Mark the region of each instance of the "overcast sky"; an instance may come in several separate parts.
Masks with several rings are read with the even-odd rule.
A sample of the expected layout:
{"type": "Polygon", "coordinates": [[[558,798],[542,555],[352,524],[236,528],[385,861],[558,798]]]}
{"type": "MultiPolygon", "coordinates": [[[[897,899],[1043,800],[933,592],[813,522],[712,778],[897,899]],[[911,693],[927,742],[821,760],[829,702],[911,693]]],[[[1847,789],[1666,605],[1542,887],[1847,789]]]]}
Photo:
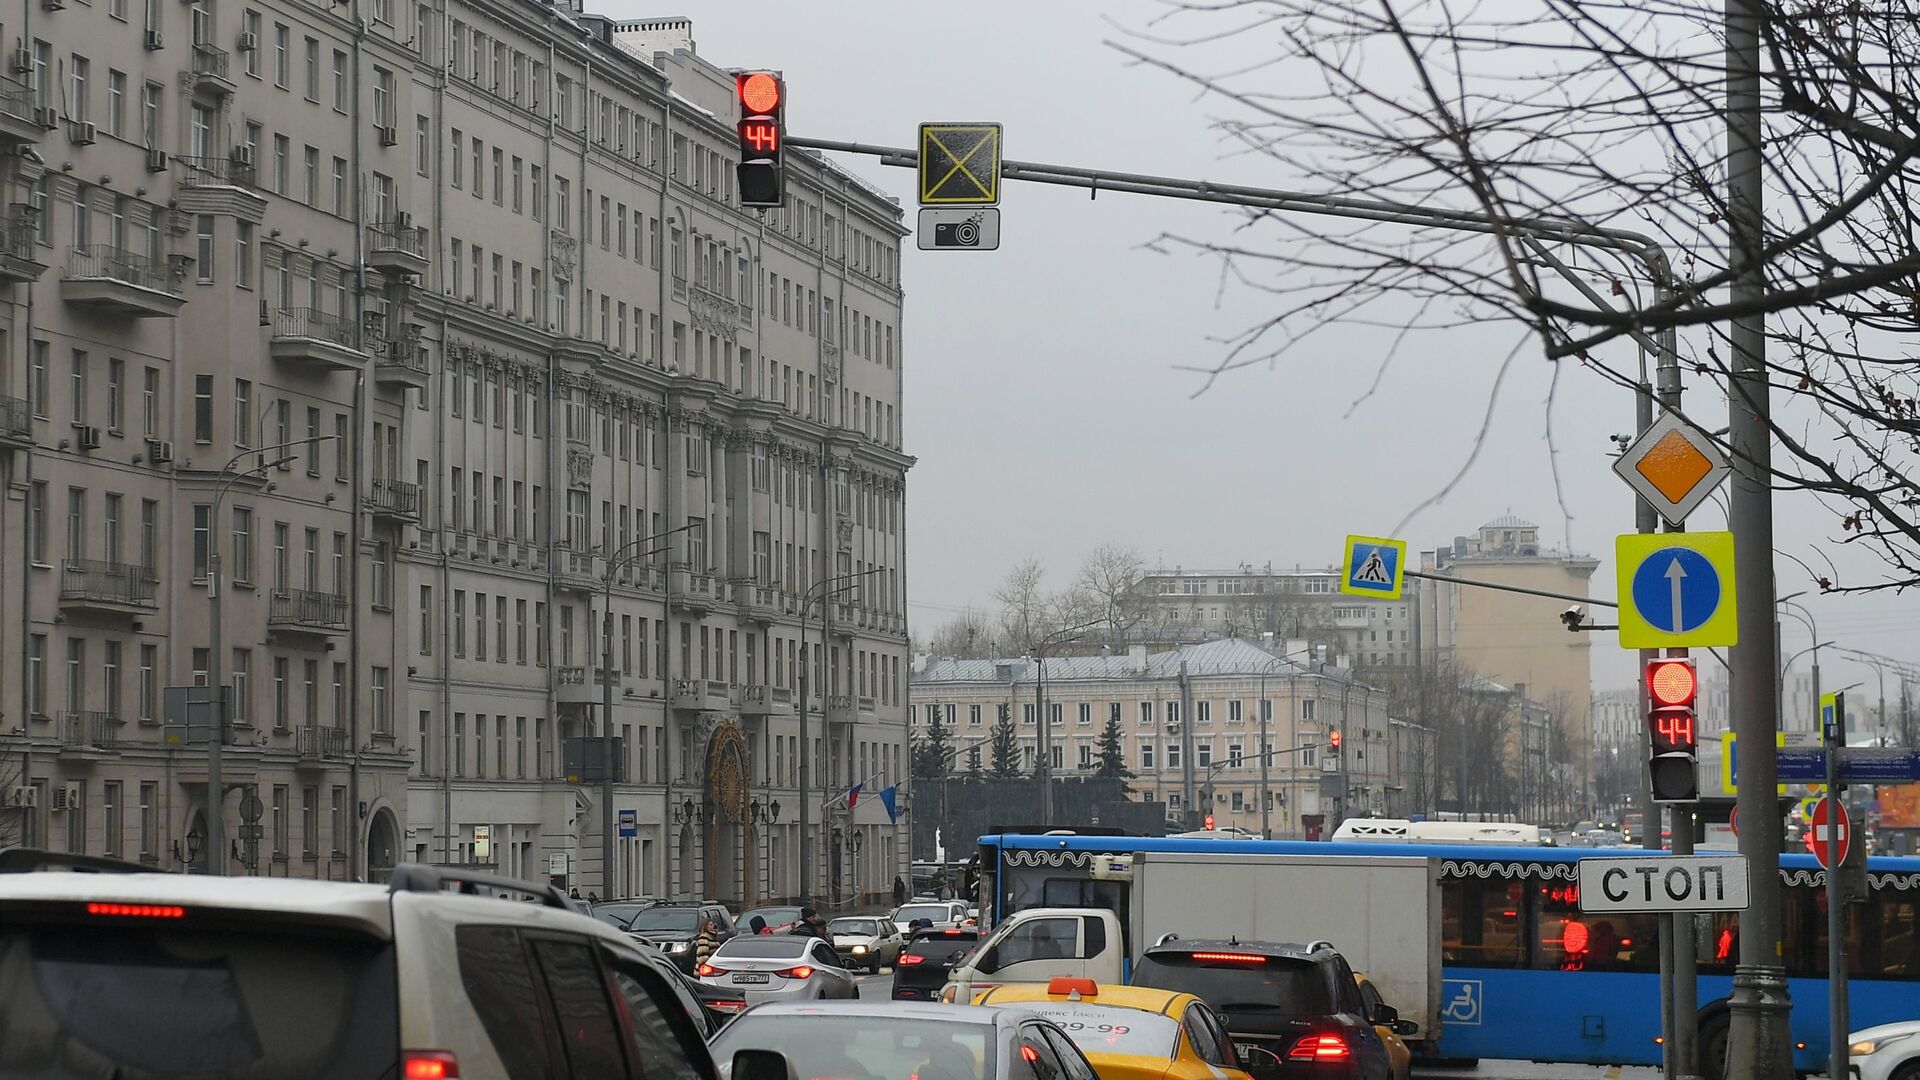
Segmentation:
{"type": "MultiPolygon", "coordinates": [[[[1164,567],[1323,566],[1336,560],[1345,533],[1384,534],[1443,487],[1471,454],[1498,368],[1518,343],[1523,350],[1498,394],[1491,435],[1462,483],[1402,531],[1416,547],[1432,547],[1509,511],[1541,524],[1543,540],[1601,557],[1592,595],[1614,596],[1613,537],[1633,528],[1631,492],[1610,470],[1608,434],[1632,431],[1631,395],[1577,370],[1564,371],[1553,417],[1559,484],[1546,441],[1551,366],[1517,325],[1491,324],[1413,337],[1370,397],[1392,330],[1337,327],[1274,367],[1239,371],[1196,398],[1201,380],[1179,366],[1212,364],[1223,354],[1219,341],[1272,310],[1274,300],[1238,284],[1221,289],[1216,264],[1192,255],[1154,253],[1143,246],[1163,232],[1226,239],[1236,223],[1229,210],[1193,203],[1013,183],[1003,191],[1002,249],[990,254],[904,251],[904,441],[918,462],[908,479],[910,620],[923,637],[962,607],[991,608],[991,590],[1017,559],[1039,557],[1063,586],[1088,548],[1118,541],[1164,567]]],[[[691,15],[700,54],[722,66],[783,68],[787,76],[789,134],[909,147],[921,121],[1000,121],[1009,158],[1254,184],[1287,185],[1263,160],[1234,155],[1212,124],[1234,110],[1110,48],[1166,9],[1150,0],[984,0],[942,6],[891,0],[713,0],[668,11],[621,0],[589,8],[616,17],[691,15]]],[[[1911,598],[1807,598],[1826,640],[1920,661],[1911,598]]],[[[1833,516],[1804,498],[1777,500],[1777,547],[1814,562],[1833,516]]],[[[1603,633],[1595,639],[1595,689],[1629,685],[1634,656],[1603,633]]],[[[900,197],[913,219],[913,172],[839,154],[840,163],[900,197]]],[[[1826,656],[1827,689],[1861,679],[1876,694],[1873,670],[1826,656]]],[[[1211,57],[1255,61],[1275,50],[1250,36],[1211,57]]],[[[1877,562],[1830,550],[1852,581],[1878,575],[1877,562]]],[[[1780,592],[1812,588],[1804,572],[1780,558],[1780,592]]],[[[1692,528],[1724,528],[1721,509],[1698,511],[1692,528]]],[[[1789,624],[1786,653],[1811,644],[1805,630],[1789,624]]],[[[1688,411],[1722,412],[1700,393],[1688,411]]]]}

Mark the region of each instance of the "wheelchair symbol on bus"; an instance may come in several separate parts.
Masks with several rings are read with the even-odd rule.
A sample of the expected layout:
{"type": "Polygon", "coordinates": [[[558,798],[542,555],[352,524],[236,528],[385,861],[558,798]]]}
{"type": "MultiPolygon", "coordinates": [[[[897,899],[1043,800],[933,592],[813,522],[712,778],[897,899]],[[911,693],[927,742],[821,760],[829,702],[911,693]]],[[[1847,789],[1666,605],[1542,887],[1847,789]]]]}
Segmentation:
{"type": "Polygon", "coordinates": [[[1479,980],[1443,980],[1442,998],[1445,1003],[1442,1012],[1443,1022],[1465,1025],[1477,1025],[1481,1023],[1482,1005],[1484,996],[1483,983],[1479,980]]]}

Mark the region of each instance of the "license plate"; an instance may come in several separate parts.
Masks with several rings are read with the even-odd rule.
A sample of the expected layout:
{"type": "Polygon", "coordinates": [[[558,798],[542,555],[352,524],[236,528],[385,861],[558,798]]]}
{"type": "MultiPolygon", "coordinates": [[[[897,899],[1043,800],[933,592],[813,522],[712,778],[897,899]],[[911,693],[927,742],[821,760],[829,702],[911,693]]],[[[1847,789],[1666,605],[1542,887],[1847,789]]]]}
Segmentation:
{"type": "Polygon", "coordinates": [[[732,981],[736,984],[769,984],[770,976],[765,973],[735,973],[732,977],[732,981]]]}

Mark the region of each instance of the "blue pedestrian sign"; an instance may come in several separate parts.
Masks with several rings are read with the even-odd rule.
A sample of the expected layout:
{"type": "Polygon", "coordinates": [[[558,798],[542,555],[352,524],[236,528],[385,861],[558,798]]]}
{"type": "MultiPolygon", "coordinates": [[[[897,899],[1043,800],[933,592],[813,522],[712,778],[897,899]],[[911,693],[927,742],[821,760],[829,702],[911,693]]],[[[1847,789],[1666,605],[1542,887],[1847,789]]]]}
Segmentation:
{"type": "Polygon", "coordinates": [[[637,811],[633,809],[619,809],[618,814],[618,836],[623,837],[637,837],[637,811]]]}
{"type": "Polygon", "coordinates": [[[1731,532],[1677,534],[1626,534],[1616,541],[1621,646],[1628,648],[1646,648],[1732,645],[1738,642],[1733,570],[1734,541],[1731,532]]]}
{"type": "Polygon", "coordinates": [[[1347,594],[1398,600],[1402,594],[1407,546],[1404,540],[1349,535],[1346,541],[1340,590],[1347,594]]]}

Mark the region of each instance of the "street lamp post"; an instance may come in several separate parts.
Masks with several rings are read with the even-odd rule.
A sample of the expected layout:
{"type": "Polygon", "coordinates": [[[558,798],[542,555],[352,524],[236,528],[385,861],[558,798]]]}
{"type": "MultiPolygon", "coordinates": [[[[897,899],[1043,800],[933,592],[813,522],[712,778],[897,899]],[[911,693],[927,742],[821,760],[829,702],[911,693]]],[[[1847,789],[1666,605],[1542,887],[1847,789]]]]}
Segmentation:
{"type": "Polygon", "coordinates": [[[235,454],[222,466],[209,512],[207,539],[207,567],[209,618],[208,684],[212,695],[213,729],[208,745],[207,806],[207,837],[202,849],[204,860],[203,873],[225,877],[227,847],[224,814],[224,786],[222,774],[222,750],[227,727],[227,711],[221,659],[223,639],[218,538],[221,504],[233,484],[245,477],[258,474],[291,460],[289,456],[266,461],[264,454],[335,439],[335,435],[323,435],[288,441],[256,449],[247,449],[235,454]],[[262,459],[251,467],[235,472],[232,468],[246,457],[261,454],[262,459]]]}
{"type": "MultiPolygon", "coordinates": [[[[813,658],[808,656],[807,635],[812,605],[823,604],[829,597],[862,579],[883,572],[884,568],[871,569],[832,576],[813,585],[803,596],[800,615],[801,625],[798,721],[800,745],[799,780],[800,792],[799,813],[800,898],[802,903],[811,903],[813,863],[809,835],[809,805],[812,797],[811,778],[812,749],[810,741],[808,708],[810,679],[813,658]]],[[[822,613],[824,652],[824,609],[822,613]]]]}
{"type": "MultiPolygon", "coordinates": [[[[608,555],[603,580],[603,660],[601,668],[602,699],[601,728],[603,782],[602,791],[602,892],[604,900],[617,897],[614,881],[614,817],[615,785],[613,723],[612,643],[613,631],[612,592],[614,581],[625,568],[637,561],[668,549],[664,547],[640,547],[697,527],[698,522],[629,541],[608,555]]],[[[669,697],[668,712],[673,707],[669,697]]]]}
{"type": "MultiPolygon", "coordinates": [[[[1269,727],[1272,710],[1265,694],[1265,680],[1277,665],[1290,660],[1308,649],[1276,656],[1263,667],[1259,675],[1258,693],[1261,755],[1260,760],[1260,787],[1262,838],[1272,840],[1270,827],[1271,801],[1269,770],[1269,727]]],[[[1289,697],[1291,707],[1292,696],[1291,691],[1289,697]]]]}
{"type": "Polygon", "coordinates": [[[1053,823],[1053,813],[1050,721],[1046,714],[1044,698],[1045,662],[1048,651],[1057,646],[1073,642],[1099,622],[1095,620],[1056,630],[1033,645],[1037,663],[1035,691],[1038,756],[1036,773],[1040,786],[1040,818],[1042,824],[1049,826],[1053,823]]]}

